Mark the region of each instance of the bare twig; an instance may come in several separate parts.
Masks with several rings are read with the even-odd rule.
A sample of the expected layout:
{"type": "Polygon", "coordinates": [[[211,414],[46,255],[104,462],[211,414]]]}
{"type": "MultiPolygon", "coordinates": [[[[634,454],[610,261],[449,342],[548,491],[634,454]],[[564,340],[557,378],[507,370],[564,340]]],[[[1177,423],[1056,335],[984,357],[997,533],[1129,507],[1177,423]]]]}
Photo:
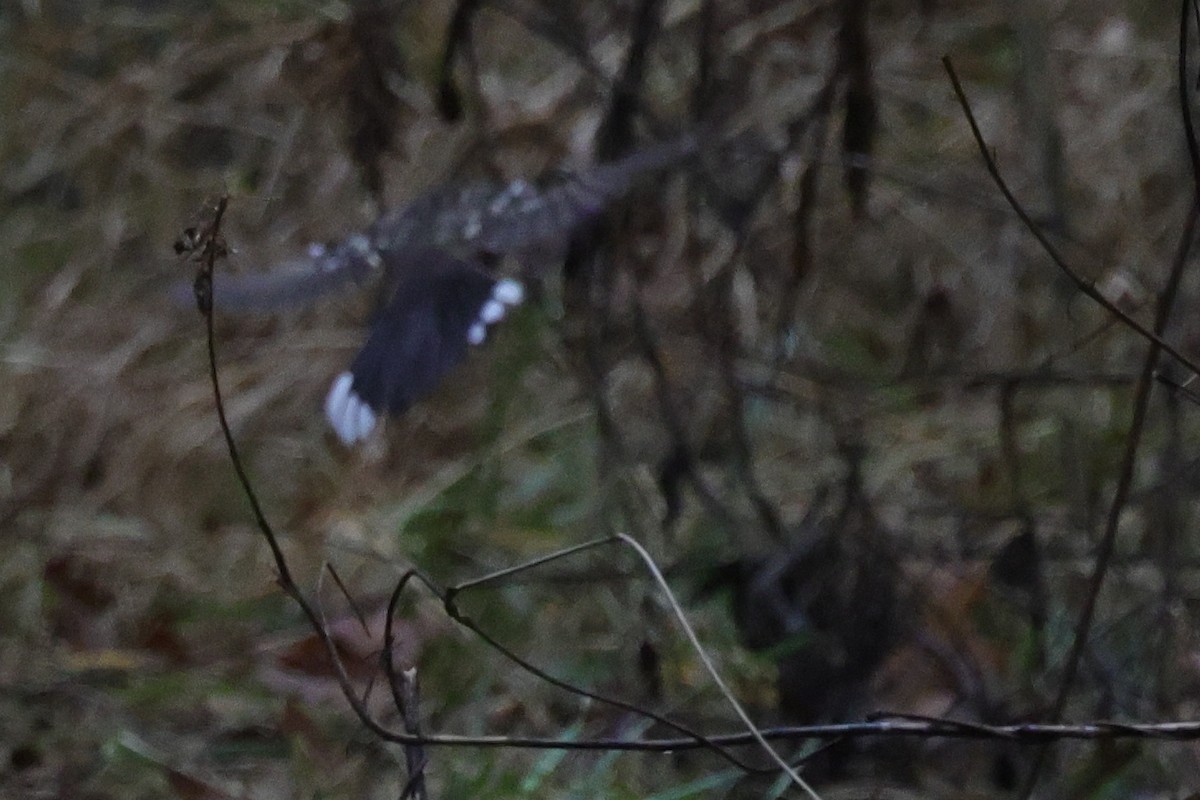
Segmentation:
{"type": "MultiPolygon", "coordinates": [[[[1160,351],[1167,352],[1194,370],[1190,362],[1161,338],[1171,312],[1194,236],[1197,219],[1197,203],[1191,204],[1174,258],[1170,275],[1157,304],[1153,330],[1147,330],[1108,300],[1090,283],[1083,280],[1064,260],[1014,196],[1002,177],[978,126],[950,60],[946,57],[943,62],[983,159],[994,181],[1018,216],[1057,266],[1069,277],[1079,290],[1147,339],[1150,343],[1135,389],[1134,407],[1117,480],[1117,484],[1097,550],[1087,593],[1074,632],[1072,645],[1065,662],[1063,674],[1051,713],[1051,722],[1061,719],[1087,643],[1100,592],[1107,576],[1115,545],[1120,518],[1130,494],[1160,351]]],[[[1024,796],[1029,797],[1039,778],[1046,751],[1040,752],[1024,786],[1024,796]]],[[[1181,35],[1181,61],[1185,50],[1186,28],[1184,23],[1181,35]]]]}
{"type": "Polygon", "coordinates": [[[624,544],[634,550],[645,565],[666,598],[680,626],[712,679],[748,730],[753,738],[794,784],[815,800],[820,800],[819,795],[799,776],[798,772],[772,748],[719,673],[688,620],[661,571],[651,556],[639,542],[625,534],[618,534],[617,538],[624,544]]]}
{"type": "Polygon", "coordinates": [[[1077,288],[1081,292],[1148,341],[1153,343],[1193,372],[1200,372],[1200,367],[1175,347],[1122,310],[1099,291],[1092,282],[1085,280],[1065,259],[1020,203],[1004,180],[979,127],[964,91],[948,56],[943,58],[943,62],[986,167],[993,180],[1021,221],[1035,238],[1042,249],[1077,288]]]}
{"type": "MultiPolygon", "coordinates": [[[[690,728],[653,711],[573,685],[546,672],[509,649],[481,628],[458,608],[456,601],[459,594],[467,588],[475,588],[518,573],[585,550],[627,540],[626,536],[619,534],[572,547],[506,570],[484,576],[480,579],[448,588],[444,593],[438,593],[435,587],[422,576],[417,576],[432,591],[441,596],[448,615],[473,633],[496,651],[530,674],[551,685],[576,695],[645,717],[688,736],[699,745],[707,746],[708,737],[690,728]]],[[[757,771],[720,746],[709,746],[712,750],[733,764],[749,772],[757,771]]],[[[393,595],[393,603],[397,601],[397,595],[393,595]]]]}
{"type": "MultiPolygon", "coordinates": [[[[421,732],[417,672],[416,667],[403,670],[399,675],[399,687],[394,690],[404,723],[405,731],[409,734],[419,736],[421,732]]],[[[409,774],[409,781],[401,797],[414,800],[427,800],[427,792],[425,782],[425,770],[427,761],[422,745],[413,744],[405,747],[406,764],[409,774]]]]}
{"type": "MultiPolygon", "coordinates": [[[[875,737],[938,738],[1000,740],[1024,745],[1069,739],[1078,740],[1146,739],[1177,741],[1200,741],[1200,722],[1188,721],[1142,724],[1100,721],[1071,724],[984,725],[953,720],[882,714],[867,721],[837,724],[764,728],[742,733],[703,736],[689,732],[681,738],[628,739],[618,738],[562,738],[494,736],[463,736],[392,731],[376,722],[357,697],[338,656],[335,643],[315,612],[291,579],[284,556],[243,469],[225,414],[220,387],[212,323],[211,280],[217,250],[208,246],[197,280],[197,297],[206,322],[210,374],[221,427],[230,456],[261,531],[275,557],[281,588],[296,601],[333,658],[337,679],[350,706],[364,725],[383,740],[409,746],[670,752],[759,745],[763,742],[794,742],[875,737]]],[[[449,602],[457,592],[488,585],[500,579],[617,540],[613,538],[587,543],[461,584],[442,599],[449,602]]],[[[397,582],[389,607],[383,652],[386,673],[396,675],[393,659],[395,608],[410,579],[416,578],[435,591],[433,582],[418,572],[410,571],[397,582]]],[[[204,238],[215,243],[226,201],[222,200],[204,238]]],[[[397,706],[403,708],[404,692],[402,681],[390,682],[397,706]]],[[[751,770],[724,750],[718,750],[741,768],[751,770]]],[[[460,615],[459,622],[470,627],[470,620],[460,615]]]]}

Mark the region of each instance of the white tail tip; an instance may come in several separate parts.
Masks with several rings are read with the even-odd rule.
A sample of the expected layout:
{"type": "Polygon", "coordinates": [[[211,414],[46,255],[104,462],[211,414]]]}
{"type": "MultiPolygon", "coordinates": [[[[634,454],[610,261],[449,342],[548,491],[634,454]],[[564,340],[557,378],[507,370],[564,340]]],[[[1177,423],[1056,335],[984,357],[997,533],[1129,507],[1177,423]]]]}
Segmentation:
{"type": "Polygon", "coordinates": [[[349,372],[343,372],[334,381],[327,396],[324,408],[326,417],[340,441],[345,445],[350,446],[367,437],[374,429],[377,419],[375,412],[353,391],[353,375],[349,372]]]}

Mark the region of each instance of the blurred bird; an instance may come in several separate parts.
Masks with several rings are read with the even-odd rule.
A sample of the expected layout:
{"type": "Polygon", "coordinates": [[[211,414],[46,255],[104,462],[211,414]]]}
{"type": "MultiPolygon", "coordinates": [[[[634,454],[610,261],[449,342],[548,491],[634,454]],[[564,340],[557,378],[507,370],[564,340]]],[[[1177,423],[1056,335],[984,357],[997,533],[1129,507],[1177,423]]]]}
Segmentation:
{"type": "Polygon", "coordinates": [[[639,180],[689,159],[697,150],[695,135],[684,135],[576,174],[563,174],[541,187],[523,180],[434,189],[404,207],[387,212],[366,230],[329,245],[311,245],[306,256],[259,276],[216,276],[213,288],[213,308],[222,311],[270,311],[311,304],[323,295],[352,284],[378,283],[382,299],[364,345],[348,369],[334,379],[323,409],[339,440],[349,446],[369,436],[384,413],[398,415],[434,389],[445,374],[465,359],[470,347],[484,343],[492,327],[525,298],[524,278],[495,276],[491,270],[504,254],[514,256],[526,270],[632,189],[639,180]]]}

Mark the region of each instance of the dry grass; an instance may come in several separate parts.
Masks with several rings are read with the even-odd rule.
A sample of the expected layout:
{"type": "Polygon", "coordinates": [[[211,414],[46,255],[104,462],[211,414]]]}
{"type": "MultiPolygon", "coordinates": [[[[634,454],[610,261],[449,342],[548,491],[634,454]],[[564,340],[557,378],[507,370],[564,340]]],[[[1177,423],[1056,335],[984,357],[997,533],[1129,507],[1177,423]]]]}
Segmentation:
{"type": "MultiPolygon", "coordinates": [[[[287,64],[290,48],[342,12],[335,3],[214,3],[197,12],[82,3],[78,14],[30,2],[0,20],[0,260],[0,532],[0,794],[7,796],[396,796],[403,758],[359,731],[305,642],[306,628],[280,595],[217,435],[197,314],[165,302],[163,288],[182,277],[170,244],[213,195],[230,192],[228,269],[255,269],[364,225],[372,209],[346,148],[336,89],[287,64]]],[[[1058,278],[988,185],[937,59],[949,52],[969,81],[975,109],[1016,191],[1044,209],[1036,131],[1021,127],[1009,4],[949,3],[927,19],[893,6],[875,8],[872,32],[882,125],[868,219],[854,220],[831,155],[813,228],[815,259],[795,314],[797,350],[772,392],[747,403],[746,419],[762,489],[792,527],[847,470],[836,439],[853,432],[865,449],[864,488],[919,610],[906,625],[928,631],[972,664],[999,714],[1039,714],[1055,683],[1032,663],[1029,627],[982,564],[1017,528],[1015,506],[1031,509],[1050,552],[1045,644],[1050,665],[1061,659],[1127,424],[1129,386],[1032,387],[1014,400],[1023,487],[1015,493],[999,433],[997,392],[967,379],[989,371],[1132,372],[1143,345],[1118,328],[1073,346],[1104,320],[1058,278]]],[[[234,430],[300,579],[311,584],[329,559],[370,615],[406,564],[452,581],[618,527],[639,529],[693,598],[692,610],[722,668],[765,720],[774,715],[773,658],[742,649],[726,606],[696,592],[712,564],[774,551],[742,499],[737,526],[715,522],[694,498],[669,536],[652,524],[661,509],[649,461],[666,447],[646,365],[631,355],[615,368],[609,393],[635,457],[623,464],[599,456],[597,423],[574,351],[560,340],[554,305],[528,312],[442,390],[360,454],[337,449],[316,412],[327,383],[359,341],[363,303],[347,299],[287,317],[221,320],[222,370],[234,430]]],[[[1172,85],[1174,21],[1116,3],[1059,2],[1048,8],[1053,104],[1063,143],[1071,257],[1143,314],[1163,277],[1189,192],[1172,85]]],[[[1175,424],[1158,406],[1138,485],[1074,716],[1192,717],[1197,682],[1193,547],[1163,531],[1189,531],[1196,495],[1187,446],[1196,430],[1186,407],[1175,424]]],[[[643,641],[660,653],[664,708],[715,728],[724,711],[645,581],[628,579],[625,560],[598,559],[473,600],[472,612],[500,637],[568,679],[647,702],[635,668],[643,641]]],[[[430,600],[413,600],[402,632],[423,674],[428,730],[545,733],[626,730],[635,723],[550,692],[450,627],[430,600]]],[[[514,175],[585,157],[605,97],[557,51],[496,14],[479,38],[496,166],[514,175]]],[[[689,797],[741,791],[711,758],[435,751],[431,771],[433,796],[689,797]]],[[[682,184],[669,182],[663,214],[647,223],[646,248],[667,266],[644,290],[697,442],[717,452],[705,474],[730,495],[717,380],[683,310],[693,298],[675,274],[713,274],[729,244],[710,216],[686,217],[682,184]]],[[[746,97],[738,119],[772,133],[810,99],[830,64],[832,19],[801,4],[748,3],[724,40],[741,65],[746,97]]],[[[439,123],[428,97],[448,4],[424,1],[406,11],[400,39],[408,64],[398,151],[384,162],[389,202],[479,167],[479,125],[439,123]]],[[[747,380],[763,379],[777,285],[769,271],[792,247],[797,158],[755,218],[749,265],[738,270],[747,380]]],[[[989,778],[997,748],[929,749],[906,775],[882,751],[821,787],[826,798],[909,787],[925,796],[1006,796],[989,778]]],[[[1191,747],[1122,751],[1084,751],[1053,779],[1062,796],[1167,795],[1200,771],[1191,747]]],[[[940,664],[898,644],[871,679],[854,685],[847,715],[878,705],[975,714],[940,664]]],[[[677,2],[653,75],[653,103],[662,119],[683,113],[695,3],[677,2]]],[[[625,44],[603,3],[584,14],[595,59],[611,72],[625,44]]],[[[1200,331],[1184,312],[1170,338],[1200,351],[1200,331]]],[[[331,614],[346,619],[345,603],[326,585],[331,614]]],[[[1191,279],[1181,309],[1194,308],[1198,288],[1191,279]]]]}

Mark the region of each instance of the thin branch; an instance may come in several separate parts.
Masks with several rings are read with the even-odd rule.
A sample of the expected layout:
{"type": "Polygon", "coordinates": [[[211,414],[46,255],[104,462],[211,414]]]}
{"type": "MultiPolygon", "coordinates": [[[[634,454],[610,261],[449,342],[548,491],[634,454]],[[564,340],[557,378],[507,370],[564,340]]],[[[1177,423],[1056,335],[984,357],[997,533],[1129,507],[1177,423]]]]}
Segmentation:
{"type": "Polygon", "coordinates": [[[1003,178],[978,125],[963,88],[948,56],[944,56],[942,60],[986,167],[993,180],[1013,210],[1053,262],[1081,292],[1117,318],[1148,341],[1153,343],[1193,372],[1200,373],[1200,367],[1157,333],[1147,328],[1105,297],[1092,282],[1086,280],[1075,271],[1058,251],[1017,199],[1003,178]]]}
{"type": "MultiPolygon", "coordinates": [[[[1182,0],[1180,15],[1180,24],[1177,61],[1178,65],[1177,77],[1181,117],[1187,150],[1192,171],[1195,201],[1200,204],[1200,145],[1198,145],[1193,121],[1189,88],[1190,80],[1188,63],[1189,3],[1195,7],[1195,0],[1182,0]]],[[[1196,9],[1199,17],[1200,9],[1196,9]]]]}
{"type": "MultiPolygon", "coordinates": [[[[1121,515],[1130,496],[1156,368],[1161,351],[1168,352],[1195,373],[1196,367],[1162,338],[1174,304],[1195,233],[1200,192],[1195,193],[1178,244],[1169,277],[1157,304],[1153,330],[1147,330],[1101,294],[1093,284],[1082,279],[1064,260],[1014,196],[1001,175],[977,124],[958,78],[948,57],[943,57],[943,63],[990,175],[1012,208],[1060,270],[1085,294],[1150,342],[1135,389],[1134,407],[1113,497],[1097,551],[1086,597],[1074,630],[1072,645],[1064,665],[1063,674],[1051,713],[1051,722],[1060,720],[1074,684],[1094,619],[1097,605],[1112,559],[1121,515]]],[[[1023,788],[1022,796],[1028,798],[1039,780],[1047,751],[1039,751],[1023,788]]],[[[1180,35],[1180,68],[1182,73],[1186,58],[1186,3],[1180,35]]],[[[1180,94],[1185,130],[1191,144],[1191,131],[1186,89],[1180,94]]]]}
{"type": "MultiPolygon", "coordinates": [[[[469,630],[493,649],[525,671],[542,681],[570,693],[647,718],[687,736],[699,746],[707,747],[731,763],[748,772],[762,771],[751,767],[731,753],[719,746],[709,744],[708,737],[663,715],[616,698],[609,697],[571,684],[547,672],[528,661],[491,636],[460,610],[455,601],[465,587],[480,586],[496,579],[499,574],[511,575],[536,565],[548,563],[565,555],[577,553],[586,549],[629,539],[622,534],[616,536],[593,541],[536,559],[530,563],[485,576],[481,579],[452,587],[441,593],[422,574],[415,575],[432,592],[441,597],[448,616],[469,630]]],[[[393,593],[393,604],[399,596],[393,593]]]]}
{"type": "Polygon", "coordinates": [[[245,469],[227,418],[219,376],[214,320],[213,293],[213,276],[217,259],[225,252],[220,236],[220,225],[228,203],[228,196],[219,199],[212,221],[199,236],[199,267],[193,284],[198,307],[205,320],[208,368],[216,410],[224,441],[239,483],[251,507],[257,527],[270,549],[276,568],[278,585],[300,608],[312,629],[324,645],[332,663],[337,681],[346,700],[365,727],[384,740],[415,744],[419,741],[404,741],[407,735],[398,736],[376,721],[357,694],[341,660],[337,645],[321,615],[306,598],[293,579],[275,532],[267,519],[245,469]]]}
{"type": "Polygon", "coordinates": [[[453,604],[457,594],[467,590],[484,588],[490,584],[577,554],[592,549],[614,543],[618,537],[610,536],[567,547],[513,566],[494,571],[470,580],[461,582],[447,589],[442,600],[446,603],[453,604]]]}
{"type": "Polygon", "coordinates": [[[680,626],[712,679],[757,743],[791,780],[798,787],[815,800],[820,800],[819,796],[799,775],[796,770],[772,748],[719,673],[700,641],[661,571],[649,553],[633,538],[625,534],[618,534],[617,538],[636,552],[664,594],[680,626]]]}

